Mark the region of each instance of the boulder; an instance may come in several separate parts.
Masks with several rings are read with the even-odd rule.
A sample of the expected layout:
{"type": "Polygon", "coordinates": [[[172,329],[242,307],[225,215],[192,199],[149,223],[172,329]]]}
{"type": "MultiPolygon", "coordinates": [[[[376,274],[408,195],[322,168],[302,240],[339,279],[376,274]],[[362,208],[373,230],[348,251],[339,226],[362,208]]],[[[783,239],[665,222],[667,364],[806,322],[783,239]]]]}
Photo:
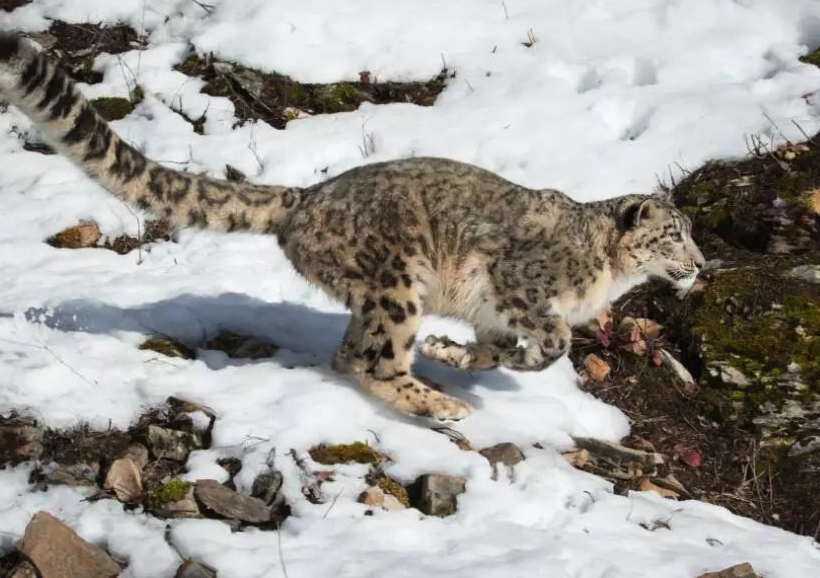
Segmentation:
{"type": "Polygon", "coordinates": [[[27,527],[24,536],[18,545],[18,549],[36,568],[41,578],[112,578],[120,574],[121,568],[105,551],[83,540],[70,528],[49,513],[41,511],[32,518],[27,527]]]}

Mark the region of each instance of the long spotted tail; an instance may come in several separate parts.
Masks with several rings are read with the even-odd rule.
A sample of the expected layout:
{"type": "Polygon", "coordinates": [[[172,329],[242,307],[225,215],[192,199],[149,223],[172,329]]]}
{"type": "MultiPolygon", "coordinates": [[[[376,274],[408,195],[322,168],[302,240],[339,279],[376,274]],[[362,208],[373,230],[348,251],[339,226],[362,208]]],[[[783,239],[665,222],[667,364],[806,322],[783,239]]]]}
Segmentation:
{"type": "Polygon", "coordinates": [[[302,201],[302,189],[234,183],[185,173],[166,168],[152,161],[117,136],[77,89],[58,63],[39,51],[28,41],[13,34],[0,32],[0,94],[33,120],[52,144],[116,196],[168,219],[176,226],[190,226],[227,231],[249,231],[275,234],[290,211],[302,201]]]}

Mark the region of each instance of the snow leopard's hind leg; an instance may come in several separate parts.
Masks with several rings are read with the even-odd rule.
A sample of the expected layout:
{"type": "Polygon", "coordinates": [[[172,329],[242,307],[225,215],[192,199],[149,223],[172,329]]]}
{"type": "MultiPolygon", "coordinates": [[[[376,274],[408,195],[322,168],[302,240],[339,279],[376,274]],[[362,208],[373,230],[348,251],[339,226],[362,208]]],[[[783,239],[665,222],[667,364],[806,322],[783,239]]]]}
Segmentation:
{"type": "Polygon", "coordinates": [[[472,409],[466,402],[439,392],[412,375],[411,366],[413,359],[415,338],[421,322],[421,300],[408,288],[402,287],[365,295],[359,303],[351,304],[354,312],[343,340],[333,360],[333,369],[355,375],[361,387],[370,394],[398,410],[415,415],[442,420],[457,420],[468,416],[472,409]]]}

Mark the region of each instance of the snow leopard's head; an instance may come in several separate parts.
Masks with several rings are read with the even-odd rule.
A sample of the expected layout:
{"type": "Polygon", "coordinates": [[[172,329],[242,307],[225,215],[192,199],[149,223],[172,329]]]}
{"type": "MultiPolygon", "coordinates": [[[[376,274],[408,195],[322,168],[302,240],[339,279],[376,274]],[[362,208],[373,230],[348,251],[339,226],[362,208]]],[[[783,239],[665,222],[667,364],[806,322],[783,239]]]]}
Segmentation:
{"type": "Polygon", "coordinates": [[[633,274],[653,276],[665,279],[682,289],[689,289],[694,283],[697,275],[704,264],[704,257],[691,236],[691,220],[669,202],[658,196],[636,196],[626,197],[619,207],[619,217],[621,233],[618,248],[619,259],[623,268],[633,274]]]}

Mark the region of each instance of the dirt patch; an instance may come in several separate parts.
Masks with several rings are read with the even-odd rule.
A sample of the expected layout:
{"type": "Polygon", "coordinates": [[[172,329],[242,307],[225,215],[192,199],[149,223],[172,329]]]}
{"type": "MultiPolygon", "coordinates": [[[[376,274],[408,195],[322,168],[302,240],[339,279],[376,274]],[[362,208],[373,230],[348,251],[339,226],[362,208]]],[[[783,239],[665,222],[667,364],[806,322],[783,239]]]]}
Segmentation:
{"type": "Polygon", "coordinates": [[[587,380],[584,388],[621,409],[629,416],[633,429],[627,445],[657,451],[669,457],[670,472],[692,497],[723,506],[738,514],[816,538],[820,533],[820,398],[820,349],[820,285],[791,275],[793,268],[820,264],[820,241],[817,235],[818,217],[811,194],[820,184],[820,137],[809,142],[754,154],[742,162],[708,163],[671,191],[677,204],[692,217],[695,237],[709,262],[697,290],[682,299],[665,283],[651,283],[627,295],[613,306],[613,326],[626,316],[651,318],[664,325],[660,340],[655,344],[680,359],[693,375],[695,383],[688,386],[666,365],[658,366],[651,355],[636,355],[615,342],[606,345],[594,336],[579,338],[570,357],[580,369],[588,353],[595,353],[613,368],[601,381],[587,380]]]}
{"type": "Polygon", "coordinates": [[[202,78],[206,83],[202,90],[205,94],[230,98],[236,108],[236,116],[243,122],[250,120],[261,120],[278,129],[283,129],[288,121],[317,114],[343,112],[356,110],[364,101],[379,104],[403,102],[424,106],[432,106],[446,84],[446,80],[455,76],[454,72],[444,69],[432,79],[424,82],[380,82],[367,71],[361,73],[359,82],[341,82],[329,84],[299,83],[286,76],[265,73],[233,63],[220,61],[210,56],[191,55],[175,68],[188,75],[202,78]]]}
{"type": "Polygon", "coordinates": [[[17,8],[25,5],[31,3],[31,0],[0,0],[0,11],[7,12],[12,12],[17,8]]]}
{"type": "Polygon", "coordinates": [[[31,34],[32,38],[42,45],[47,52],[60,61],[71,77],[78,81],[93,84],[102,82],[102,74],[93,70],[94,60],[101,53],[117,54],[145,47],[145,41],[133,28],[120,24],[111,26],[89,23],[73,24],[57,20],[53,22],[47,32],[31,34]]]}

